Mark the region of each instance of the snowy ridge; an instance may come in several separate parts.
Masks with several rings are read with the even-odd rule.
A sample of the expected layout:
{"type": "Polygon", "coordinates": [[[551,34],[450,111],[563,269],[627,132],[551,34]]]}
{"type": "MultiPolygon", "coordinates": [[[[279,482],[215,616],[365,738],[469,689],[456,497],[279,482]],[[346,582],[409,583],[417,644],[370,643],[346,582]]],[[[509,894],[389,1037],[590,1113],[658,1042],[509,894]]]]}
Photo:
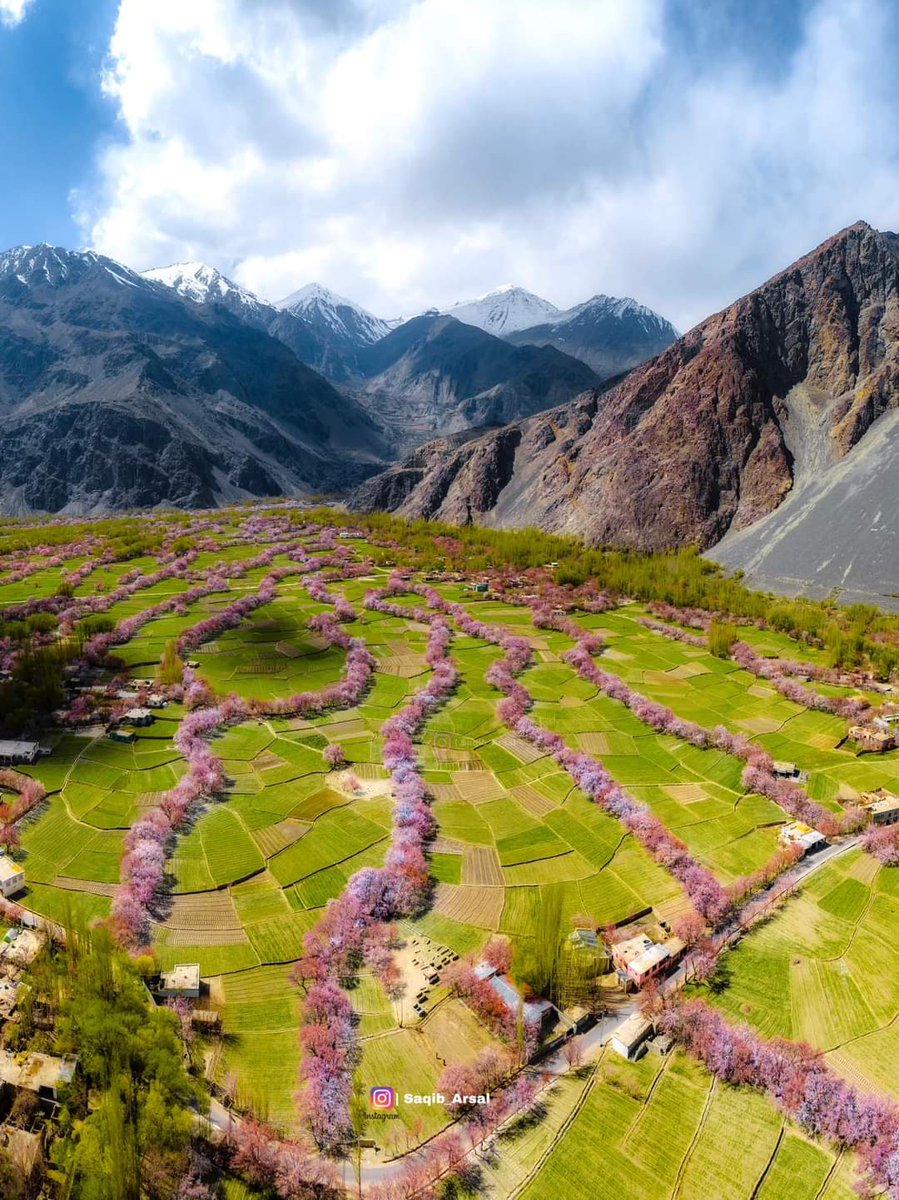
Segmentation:
{"type": "Polygon", "coordinates": [[[392,327],[390,323],[375,316],[354,302],[317,283],[309,283],[277,303],[276,307],[287,311],[301,318],[314,328],[332,338],[359,346],[372,344],[386,335],[392,327]]]}
{"type": "Polygon", "coordinates": [[[472,325],[496,336],[502,336],[546,323],[556,317],[559,311],[555,305],[516,285],[507,284],[472,300],[458,303],[440,311],[466,324],[472,325]]]}
{"type": "Polygon", "coordinates": [[[629,297],[620,298],[598,293],[588,300],[559,313],[548,320],[547,324],[563,324],[574,321],[581,317],[587,317],[595,321],[606,319],[638,321],[646,330],[674,329],[664,317],[648,307],[629,297]]]}
{"type": "Polygon", "coordinates": [[[160,283],[172,288],[181,295],[197,303],[228,301],[232,304],[237,302],[251,308],[272,307],[251,292],[234,283],[215,268],[201,262],[185,262],[144,271],[143,277],[153,282],[160,283]]]}
{"type": "Polygon", "coordinates": [[[142,277],[131,269],[94,251],[72,251],[42,243],[15,247],[0,254],[0,280],[14,278],[19,283],[28,287],[61,286],[74,282],[92,271],[99,271],[113,278],[119,284],[130,287],[140,287],[143,283],[142,277]]]}

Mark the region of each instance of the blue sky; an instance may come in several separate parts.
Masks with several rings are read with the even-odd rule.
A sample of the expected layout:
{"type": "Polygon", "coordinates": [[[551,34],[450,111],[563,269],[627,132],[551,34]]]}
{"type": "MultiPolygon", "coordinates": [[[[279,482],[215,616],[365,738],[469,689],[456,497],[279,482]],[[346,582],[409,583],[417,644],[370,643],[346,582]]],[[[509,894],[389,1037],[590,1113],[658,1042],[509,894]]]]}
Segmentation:
{"type": "Polygon", "coordinates": [[[91,175],[98,147],[115,132],[116,106],[100,94],[100,72],[116,13],[116,0],[38,0],[15,28],[0,28],[0,154],[5,182],[0,192],[0,242],[3,246],[38,241],[77,245],[81,235],[72,214],[68,193],[91,175]]]}
{"type": "Polygon", "coordinates": [[[837,230],[862,217],[880,228],[899,228],[899,5],[893,0],[369,0],[0,0],[0,246],[41,240],[96,248],[139,269],[190,259],[208,261],[271,300],[315,279],[387,316],[460,300],[512,281],[566,307],[597,292],[636,296],[685,328],[759,283],[837,230]]]}

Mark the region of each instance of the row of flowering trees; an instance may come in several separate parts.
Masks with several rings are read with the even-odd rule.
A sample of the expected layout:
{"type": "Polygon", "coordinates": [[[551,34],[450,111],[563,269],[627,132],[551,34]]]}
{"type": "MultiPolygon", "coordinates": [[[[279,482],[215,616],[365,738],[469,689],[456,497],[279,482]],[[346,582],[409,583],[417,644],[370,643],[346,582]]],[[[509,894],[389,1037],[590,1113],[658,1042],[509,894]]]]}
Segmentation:
{"type": "MultiPolygon", "coordinates": [[[[40,781],[10,768],[1,768],[0,773],[0,787],[11,793],[13,797],[0,799],[0,845],[7,851],[17,848],[20,844],[19,822],[46,800],[47,790],[40,781]]],[[[20,920],[23,910],[18,905],[0,897],[0,917],[10,923],[20,920]]]]}
{"type": "MultiPolygon", "coordinates": [[[[811,677],[810,665],[777,658],[768,658],[761,656],[747,643],[738,641],[731,646],[732,657],[742,667],[754,675],[765,679],[785,698],[815,711],[828,712],[848,720],[857,721],[870,707],[870,703],[865,696],[854,697],[830,696],[805,687],[790,676],[800,674],[811,677]]],[[[823,673],[828,673],[828,668],[818,668],[823,673]]],[[[828,678],[826,682],[838,682],[828,678]]],[[[823,679],[822,673],[815,678],[823,679]]]]}
{"type": "Polygon", "coordinates": [[[765,1092],[780,1108],[810,1134],[856,1152],[869,1173],[869,1183],[896,1200],[899,1196],[899,1112],[890,1100],[862,1094],[828,1069],[820,1054],[806,1044],[778,1038],[767,1040],[748,1027],[731,1024],[719,1011],[701,1000],[675,1002],[662,1013],[659,1024],[721,1081],[737,1086],[750,1086],[765,1092]]]}
{"type": "Polygon", "coordinates": [[[743,735],[732,733],[722,725],[710,730],[695,722],[678,717],[670,708],[649,699],[630,687],[619,677],[603,670],[597,665],[587,647],[581,643],[564,656],[582,677],[593,684],[609,697],[624,704],[644,723],[659,732],[677,737],[703,749],[713,748],[742,759],[746,764],[743,774],[743,785],[750,791],[764,794],[795,818],[815,827],[829,837],[861,828],[866,818],[863,810],[852,808],[838,816],[810,799],[805,791],[798,783],[776,777],[773,772],[773,760],[768,752],[743,735]]]}
{"type": "MultiPolygon", "coordinates": [[[[122,943],[135,950],[147,943],[152,911],[163,890],[167,860],[173,849],[175,836],[198,810],[225,788],[224,766],[209,744],[209,739],[222,728],[247,720],[261,707],[257,704],[252,707],[233,693],[216,705],[207,686],[188,677],[184,700],[192,709],[183,720],[175,736],[175,745],[187,763],[187,771],[176,786],[165,793],[159,806],[142,816],[126,834],[120,884],[113,903],[113,925],[122,943]]],[[[375,660],[360,641],[347,639],[351,644],[343,681],[307,695],[306,712],[356,703],[372,672],[375,660]]],[[[273,599],[275,578],[302,568],[293,566],[277,568],[264,579],[257,593],[240,599],[219,614],[227,629],[238,612],[241,620],[248,610],[273,599]]],[[[334,631],[340,643],[346,636],[335,622],[334,631]]]]}
{"type": "MultiPolygon", "coordinates": [[[[420,591],[430,605],[447,613],[466,635],[498,645],[505,655],[493,663],[487,673],[486,679],[505,694],[497,709],[500,717],[513,731],[553,757],[593,801],[618,818],[651,855],[681,882],[695,907],[705,920],[714,924],[720,922],[733,905],[730,896],[710,871],[695,860],[681,841],[672,835],[647,807],[630,796],[613,780],[601,762],[589,755],[569,748],[560,734],[543,728],[528,715],[534,700],[517,677],[532,661],[532,648],[527,639],[471,617],[463,605],[450,602],[434,589],[427,588],[420,591]]],[[[389,585],[394,592],[410,588],[399,579],[393,579],[389,585]]]]}
{"type": "Polygon", "coordinates": [[[246,719],[249,714],[245,702],[232,694],[215,707],[198,708],[184,718],[174,738],[175,746],[187,763],[187,771],[175,786],[165,793],[159,805],[138,819],[125,837],[125,850],[120,869],[121,881],[113,900],[112,925],[117,937],[126,948],[137,951],[149,942],[152,909],[162,895],[168,857],[173,850],[175,837],[203,804],[220,794],[226,782],[222,761],[212,750],[208,739],[219,729],[246,719]]]}
{"type": "Polygon", "coordinates": [[[446,620],[432,619],[426,655],[431,677],[383,727],[383,761],[390,774],[394,803],[391,847],[382,868],[365,868],[353,874],[342,896],[329,904],[317,926],[304,939],[304,954],[294,971],[295,980],[307,989],[300,1037],[302,1050],[297,1103],[317,1145],[331,1151],[352,1137],[350,1103],[358,1051],[352,1007],[340,985],[351,980],[363,962],[367,960],[389,988],[393,984],[391,955],[384,954],[387,922],[418,912],[426,900],[429,882],[425,848],[435,826],[426,795],[426,785],[418,767],[413,738],[434,710],[452,694],[459,678],[448,652],[452,633],[446,620]]]}

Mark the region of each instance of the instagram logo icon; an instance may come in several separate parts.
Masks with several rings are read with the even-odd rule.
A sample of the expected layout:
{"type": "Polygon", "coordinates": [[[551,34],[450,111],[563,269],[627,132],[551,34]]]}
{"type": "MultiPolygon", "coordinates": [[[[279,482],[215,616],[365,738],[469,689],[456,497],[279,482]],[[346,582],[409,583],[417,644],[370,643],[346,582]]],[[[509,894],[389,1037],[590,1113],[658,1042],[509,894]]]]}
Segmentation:
{"type": "Polygon", "coordinates": [[[370,1104],[372,1108],[378,1111],[384,1111],[393,1110],[396,1105],[396,1094],[393,1087],[381,1086],[376,1086],[371,1089],[370,1096],[370,1104]]]}

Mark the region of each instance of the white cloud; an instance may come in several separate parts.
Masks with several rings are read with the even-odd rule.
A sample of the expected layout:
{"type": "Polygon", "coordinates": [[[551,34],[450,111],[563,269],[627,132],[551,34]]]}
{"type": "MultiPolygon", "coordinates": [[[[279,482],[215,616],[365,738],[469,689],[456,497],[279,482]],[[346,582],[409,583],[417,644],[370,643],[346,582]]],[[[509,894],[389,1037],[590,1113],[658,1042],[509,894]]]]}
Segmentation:
{"type": "Polygon", "coordinates": [[[14,27],[22,21],[33,0],[0,0],[0,25],[7,27],[14,27]]]}
{"type": "Polygon", "coordinates": [[[809,10],[796,51],[777,73],[741,53],[690,55],[663,0],[346,0],[121,0],[104,87],[122,116],[123,140],[103,153],[97,188],[77,201],[87,242],[138,267],[198,257],[229,270],[257,292],[277,299],[313,277],[387,315],[466,297],[511,279],[566,305],[601,290],[640,297],[685,327],[749,287],[859,216],[886,227],[895,222],[899,180],[893,64],[897,45],[889,0],[821,0],[809,10]]]}

